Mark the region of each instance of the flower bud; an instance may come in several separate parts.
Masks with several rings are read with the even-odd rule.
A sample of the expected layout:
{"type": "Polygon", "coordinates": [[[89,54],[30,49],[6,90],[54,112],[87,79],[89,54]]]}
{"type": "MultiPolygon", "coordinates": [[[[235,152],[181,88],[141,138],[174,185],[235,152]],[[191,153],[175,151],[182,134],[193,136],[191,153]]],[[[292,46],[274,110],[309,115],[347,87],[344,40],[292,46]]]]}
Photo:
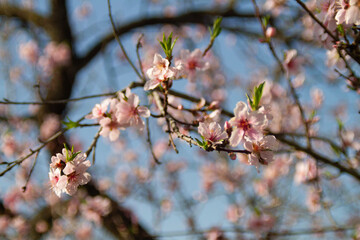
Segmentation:
{"type": "Polygon", "coordinates": [[[267,38],[269,38],[274,37],[276,33],[276,29],[274,27],[270,27],[266,29],[266,33],[265,33],[267,38]]]}
{"type": "Polygon", "coordinates": [[[220,102],[218,101],[212,101],[209,106],[208,109],[218,109],[220,105],[220,102]]]}

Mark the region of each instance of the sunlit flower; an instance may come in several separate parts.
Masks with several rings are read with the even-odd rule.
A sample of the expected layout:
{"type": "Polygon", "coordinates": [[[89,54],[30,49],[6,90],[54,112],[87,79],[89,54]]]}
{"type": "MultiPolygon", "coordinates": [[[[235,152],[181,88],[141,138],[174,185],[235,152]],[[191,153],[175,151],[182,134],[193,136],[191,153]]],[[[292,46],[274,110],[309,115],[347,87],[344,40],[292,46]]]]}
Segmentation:
{"type": "Polygon", "coordinates": [[[294,180],[296,184],[305,183],[303,182],[314,180],[317,176],[317,170],[316,163],[313,159],[309,159],[305,161],[302,161],[296,164],[296,171],[294,176],[294,180]]]}
{"type": "Polygon", "coordinates": [[[199,123],[198,131],[200,134],[200,135],[204,137],[204,139],[214,144],[221,144],[222,140],[227,138],[228,136],[226,132],[222,130],[221,125],[215,122],[210,122],[212,123],[199,123]]]}
{"type": "Polygon", "coordinates": [[[251,152],[248,156],[248,158],[249,164],[258,167],[260,164],[265,165],[273,161],[273,157],[274,155],[273,150],[276,150],[278,146],[278,143],[275,137],[271,135],[263,137],[259,140],[254,140],[252,141],[246,140],[244,147],[247,150],[251,152]]]}
{"type": "Polygon", "coordinates": [[[55,168],[57,169],[50,168],[49,177],[52,189],[58,197],[61,197],[61,194],[65,192],[65,189],[68,181],[67,176],[63,175],[61,175],[61,171],[60,168],[55,168]]]}
{"type": "Polygon", "coordinates": [[[65,192],[70,195],[72,195],[76,192],[79,185],[83,185],[87,184],[90,180],[91,179],[91,175],[90,174],[86,172],[87,168],[91,166],[91,162],[88,160],[86,160],[87,157],[85,153],[80,153],[71,161],[67,162],[65,167],[63,170],[64,174],[66,174],[68,180],[67,184],[65,188],[65,192]]]}
{"type": "Polygon", "coordinates": [[[338,4],[340,8],[336,14],[335,18],[337,22],[337,24],[342,24],[342,23],[359,25],[360,23],[360,1],[358,0],[337,0],[338,4]]]}
{"type": "Polygon", "coordinates": [[[170,68],[168,59],[162,57],[160,54],[156,53],[154,56],[153,67],[149,68],[146,72],[147,75],[149,79],[150,80],[145,83],[144,90],[147,90],[146,91],[154,89],[161,83],[175,76],[175,72],[174,69],[170,68]]]}
{"type": "Polygon", "coordinates": [[[235,117],[231,118],[229,122],[234,129],[233,130],[231,136],[229,140],[231,146],[236,146],[242,141],[244,137],[251,139],[258,139],[262,137],[262,130],[264,126],[265,122],[265,118],[263,114],[256,112],[249,112],[247,105],[243,102],[238,102],[234,110],[235,117]]]}
{"type": "Polygon", "coordinates": [[[126,90],[126,94],[121,96],[121,100],[119,104],[117,106],[117,112],[116,114],[118,123],[123,127],[127,127],[131,126],[136,127],[141,131],[144,127],[144,121],[139,117],[143,117],[147,118],[150,117],[150,112],[148,108],[144,106],[139,106],[139,97],[133,93],[132,94],[129,88],[126,90]]]}
{"type": "Polygon", "coordinates": [[[189,78],[187,79],[191,82],[195,82],[197,72],[202,71],[203,71],[209,68],[209,63],[203,60],[202,51],[199,49],[195,49],[194,51],[190,52],[190,51],[186,49],[187,50],[181,50],[180,55],[180,59],[176,61],[176,63],[184,67],[182,69],[182,74],[184,78],[189,78]]]}

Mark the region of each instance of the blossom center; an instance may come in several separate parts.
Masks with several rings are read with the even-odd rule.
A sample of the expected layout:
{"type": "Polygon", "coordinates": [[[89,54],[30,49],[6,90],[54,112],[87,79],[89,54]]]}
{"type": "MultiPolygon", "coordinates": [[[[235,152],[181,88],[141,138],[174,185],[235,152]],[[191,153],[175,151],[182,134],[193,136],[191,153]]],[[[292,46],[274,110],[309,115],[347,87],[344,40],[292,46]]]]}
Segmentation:
{"type": "Polygon", "coordinates": [[[190,60],[188,63],[188,67],[190,70],[194,70],[198,65],[197,61],[193,60],[190,60]]]}
{"type": "Polygon", "coordinates": [[[70,181],[75,182],[77,178],[77,175],[75,170],[74,172],[67,176],[68,177],[68,181],[70,181]]]}
{"type": "Polygon", "coordinates": [[[247,119],[243,119],[239,120],[237,127],[243,129],[245,131],[249,130],[251,128],[251,124],[249,123],[247,119]]]}

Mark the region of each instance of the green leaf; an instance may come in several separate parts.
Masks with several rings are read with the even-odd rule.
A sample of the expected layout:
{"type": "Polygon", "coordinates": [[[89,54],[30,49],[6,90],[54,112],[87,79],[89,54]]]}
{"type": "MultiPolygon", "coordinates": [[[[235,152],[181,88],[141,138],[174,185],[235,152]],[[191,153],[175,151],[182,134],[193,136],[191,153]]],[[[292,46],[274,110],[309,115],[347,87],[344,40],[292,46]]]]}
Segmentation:
{"type": "Polygon", "coordinates": [[[173,41],[172,37],[173,33],[171,32],[169,36],[167,38],[164,33],[162,41],[159,41],[160,44],[165,54],[168,59],[171,59],[172,55],[172,51],[178,38],[177,38],[173,41]]]}
{"type": "Polygon", "coordinates": [[[259,106],[263,92],[264,84],[265,86],[265,81],[263,82],[258,86],[254,88],[254,92],[253,101],[254,101],[253,106],[254,109],[252,110],[256,110],[260,107],[259,106]]]}
{"type": "Polygon", "coordinates": [[[212,30],[209,26],[208,29],[211,37],[213,35],[212,30]]]}
{"type": "Polygon", "coordinates": [[[344,127],[344,125],[342,121],[338,118],[337,117],[337,122],[339,131],[342,131],[344,127]]]}
{"type": "Polygon", "coordinates": [[[338,31],[341,35],[342,36],[346,35],[345,34],[344,28],[343,28],[342,24],[338,24],[340,25],[337,25],[337,29],[338,31]]]}
{"type": "Polygon", "coordinates": [[[270,15],[267,15],[262,18],[262,19],[264,27],[266,28],[268,24],[270,19],[270,15]]]}
{"type": "Polygon", "coordinates": [[[69,160],[69,161],[73,161],[71,160],[75,159],[76,156],[82,152],[80,151],[79,151],[75,153],[72,152],[72,154],[69,160]]]}
{"type": "Polygon", "coordinates": [[[174,47],[176,42],[177,42],[178,38],[179,37],[175,38],[175,39],[171,45],[170,51],[171,50],[172,51],[174,47]]]}
{"type": "Polygon", "coordinates": [[[204,143],[198,139],[196,137],[195,139],[199,145],[200,146],[202,147],[204,143]]]}
{"type": "Polygon", "coordinates": [[[66,127],[66,129],[70,129],[75,128],[81,125],[77,122],[75,122],[69,119],[69,117],[67,117],[68,121],[69,122],[63,121],[62,120],[62,125],[63,123],[66,127]]]}
{"type": "Polygon", "coordinates": [[[313,119],[316,115],[317,111],[316,113],[316,110],[313,110],[310,115],[309,118],[309,119],[313,119]]]}
{"type": "Polygon", "coordinates": [[[214,21],[212,31],[209,27],[209,30],[211,37],[213,40],[220,34],[222,29],[221,28],[220,26],[222,21],[222,17],[219,17],[214,21]]]}

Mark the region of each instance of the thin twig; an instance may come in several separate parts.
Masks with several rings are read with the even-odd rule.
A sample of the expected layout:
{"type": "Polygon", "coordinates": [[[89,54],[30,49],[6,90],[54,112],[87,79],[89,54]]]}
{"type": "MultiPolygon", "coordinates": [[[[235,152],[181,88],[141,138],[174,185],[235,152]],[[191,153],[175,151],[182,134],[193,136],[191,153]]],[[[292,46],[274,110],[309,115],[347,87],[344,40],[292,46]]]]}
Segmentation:
{"type": "Polygon", "coordinates": [[[145,75],[144,72],[142,63],[140,55],[140,49],[142,46],[141,41],[144,36],[145,35],[141,34],[138,39],[136,47],[136,53],[140,69],[142,76],[141,80],[144,82],[146,81],[145,75]]]}
{"type": "Polygon", "coordinates": [[[22,188],[22,189],[24,193],[27,189],[27,186],[29,181],[32,174],[38,158],[39,152],[40,151],[38,151],[35,156],[35,158],[33,164],[31,168],[25,184],[22,188]]]}
{"type": "Polygon", "coordinates": [[[99,139],[102,128],[103,127],[100,127],[91,144],[88,149],[85,153],[88,157],[89,155],[92,151],[92,149],[94,149],[92,161],[93,166],[95,162],[95,152],[98,139],[99,139]]]}
{"type": "Polygon", "coordinates": [[[161,164],[161,163],[156,156],[153,150],[153,145],[151,140],[150,131],[149,122],[149,118],[146,118],[146,122],[147,138],[147,142],[149,145],[150,151],[154,160],[157,164],[161,164]]]}
{"type": "MultiPolygon", "coordinates": [[[[301,118],[304,125],[307,138],[307,144],[308,148],[311,148],[311,146],[310,131],[308,123],[306,120],[305,113],[298,97],[296,91],[286,70],[276,52],[271,41],[271,39],[268,39],[267,43],[270,50],[272,54],[276,60],[281,70],[286,77],[288,84],[289,85],[291,94],[294,99],[297,106],[300,112],[301,118]]],[[[252,0],[254,7],[255,11],[255,15],[257,16],[261,26],[263,33],[264,37],[266,37],[266,28],[263,22],[261,17],[259,8],[256,2],[256,0],[252,0]]]]}
{"type": "Polygon", "coordinates": [[[215,40],[215,38],[211,38],[210,42],[206,49],[204,51],[202,55],[204,57],[207,53],[212,47],[215,40]]]}
{"type": "Polygon", "coordinates": [[[142,79],[141,75],[140,74],[135,66],[131,60],[126,52],[126,51],[122,43],[121,42],[116,30],[116,28],[112,15],[111,9],[111,5],[110,0],[107,0],[108,6],[109,17],[111,22],[113,32],[114,36],[120,47],[124,55],[128,62],[131,66],[139,78],[142,79]]]}
{"type": "MultiPolygon", "coordinates": [[[[0,177],[2,176],[9,171],[14,167],[17,165],[21,164],[24,161],[33,155],[38,152],[43,148],[49,143],[69,130],[70,129],[62,129],[49,138],[44,142],[37,148],[35,150],[31,149],[29,149],[30,151],[30,153],[25,156],[18,159],[10,163],[6,169],[0,173],[0,177]]],[[[75,122],[77,123],[81,123],[80,122],[85,119],[85,116],[84,116],[75,122]]]]}
{"type": "MultiPolygon", "coordinates": [[[[7,99],[4,98],[3,101],[0,101],[0,104],[20,105],[42,105],[61,104],[88,99],[101,97],[108,96],[116,96],[117,92],[110,92],[108,93],[98,94],[92,95],[76,98],[68,99],[52,100],[48,100],[43,102],[33,101],[22,101],[24,102],[11,101],[7,99]]],[[[129,84],[127,88],[134,89],[132,88],[143,87],[145,83],[135,82],[131,82],[133,83],[129,84]]],[[[126,90],[121,90],[124,91],[126,90]]]]}
{"type": "MultiPolygon", "coordinates": [[[[313,20],[317,22],[323,29],[333,40],[335,42],[339,41],[339,38],[332,33],[317,17],[313,14],[301,0],[295,0],[310,16],[313,20]]],[[[360,63],[360,59],[359,59],[350,51],[346,48],[344,49],[346,52],[351,58],[353,58],[359,65],[360,63]]]]}

